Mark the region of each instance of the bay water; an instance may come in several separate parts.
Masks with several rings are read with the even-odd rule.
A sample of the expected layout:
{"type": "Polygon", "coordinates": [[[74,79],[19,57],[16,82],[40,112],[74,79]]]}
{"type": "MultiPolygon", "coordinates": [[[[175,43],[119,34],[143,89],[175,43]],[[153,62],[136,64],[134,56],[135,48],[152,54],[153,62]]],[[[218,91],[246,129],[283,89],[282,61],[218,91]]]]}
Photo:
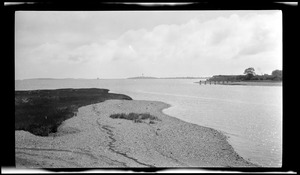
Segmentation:
{"type": "Polygon", "coordinates": [[[264,167],[282,167],[282,86],[251,86],[229,85],[200,85],[196,83],[198,79],[101,79],[97,80],[87,79],[64,79],[58,80],[55,79],[51,80],[15,80],[15,90],[28,90],[47,89],[70,88],[103,88],[108,89],[113,93],[119,93],[127,95],[131,97],[135,100],[144,100],[161,101],[169,104],[172,106],[162,111],[169,115],[191,123],[212,128],[222,132],[227,136],[229,142],[240,156],[249,161],[264,167]]]}

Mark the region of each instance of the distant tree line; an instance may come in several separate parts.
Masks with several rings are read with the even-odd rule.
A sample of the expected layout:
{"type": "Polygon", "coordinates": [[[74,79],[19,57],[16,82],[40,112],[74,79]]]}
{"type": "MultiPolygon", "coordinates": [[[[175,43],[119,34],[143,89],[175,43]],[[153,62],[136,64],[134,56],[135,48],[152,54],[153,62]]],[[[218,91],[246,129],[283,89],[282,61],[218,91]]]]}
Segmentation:
{"type": "Polygon", "coordinates": [[[276,70],[272,71],[271,75],[265,74],[261,75],[257,75],[255,72],[255,68],[251,67],[246,69],[245,68],[244,75],[216,75],[209,79],[209,81],[261,81],[265,80],[270,81],[282,81],[282,70],[276,70]]]}

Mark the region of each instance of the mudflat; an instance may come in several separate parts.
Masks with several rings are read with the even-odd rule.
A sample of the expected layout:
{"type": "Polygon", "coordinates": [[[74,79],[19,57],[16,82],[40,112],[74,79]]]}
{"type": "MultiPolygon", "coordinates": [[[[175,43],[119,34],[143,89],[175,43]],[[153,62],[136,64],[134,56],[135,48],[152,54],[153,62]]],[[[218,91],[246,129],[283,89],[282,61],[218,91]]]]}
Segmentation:
{"type": "Polygon", "coordinates": [[[21,168],[81,168],[86,167],[90,168],[123,167],[184,167],[254,167],[258,166],[245,160],[235,152],[231,145],[227,141],[226,136],[216,130],[185,122],[174,117],[169,116],[163,113],[162,110],[171,106],[165,103],[153,101],[125,100],[108,100],[103,102],[81,107],[78,110],[77,115],[65,121],[58,127],[57,132],[46,137],[37,136],[25,131],[19,130],[15,131],[16,168],[21,168]],[[120,118],[111,118],[111,114],[118,114],[121,113],[148,113],[154,116],[159,120],[152,121],[147,119],[137,122],[120,118]]]}

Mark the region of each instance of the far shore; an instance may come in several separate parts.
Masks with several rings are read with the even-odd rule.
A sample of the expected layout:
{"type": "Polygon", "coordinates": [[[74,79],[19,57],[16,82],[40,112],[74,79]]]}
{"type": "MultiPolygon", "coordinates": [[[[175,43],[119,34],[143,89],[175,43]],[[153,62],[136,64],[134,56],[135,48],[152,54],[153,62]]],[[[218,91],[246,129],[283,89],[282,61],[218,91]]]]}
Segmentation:
{"type": "Polygon", "coordinates": [[[183,168],[190,167],[257,167],[259,166],[247,161],[237,154],[232,147],[227,141],[227,137],[217,130],[185,122],[177,118],[169,116],[163,113],[162,110],[171,106],[165,103],[154,101],[126,100],[107,100],[103,102],[80,107],[76,116],[64,121],[58,128],[58,132],[46,137],[36,136],[26,131],[20,130],[15,131],[15,136],[16,164],[17,168],[68,168],[87,167],[91,168],[126,167],[142,167],[146,168],[165,167],[179,167],[183,168]],[[158,118],[154,121],[145,120],[137,123],[133,121],[119,118],[111,118],[111,114],[119,114],[122,113],[148,113],[158,118]]]}
{"type": "MultiPolygon", "coordinates": [[[[217,81],[216,85],[236,85],[253,86],[282,86],[282,81],[227,81],[229,82],[225,81],[224,80],[224,84],[223,81],[217,81]]],[[[211,81],[211,83],[208,81],[206,81],[206,85],[215,85],[215,81],[211,81]]],[[[205,85],[203,80],[202,82],[201,80],[201,85],[205,85]]],[[[196,82],[194,83],[200,83],[198,82],[200,81],[196,82]]]]}
{"type": "Polygon", "coordinates": [[[233,82],[226,84],[225,82],[224,85],[238,85],[253,86],[282,86],[282,82],[280,81],[243,81],[239,82],[233,82]]]}

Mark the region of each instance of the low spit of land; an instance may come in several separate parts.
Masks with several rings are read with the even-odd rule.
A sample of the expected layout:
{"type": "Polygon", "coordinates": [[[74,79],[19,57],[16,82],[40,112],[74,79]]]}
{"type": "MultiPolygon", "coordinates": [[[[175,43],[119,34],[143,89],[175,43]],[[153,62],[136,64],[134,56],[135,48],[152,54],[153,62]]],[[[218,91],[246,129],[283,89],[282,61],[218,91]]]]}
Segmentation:
{"type": "MultiPolygon", "coordinates": [[[[223,81],[225,82],[221,81],[211,81],[207,80],[205,84],[205,81],[201,81],[201,85],[216,85],[214,84],[221,85],[235,85],[252,86],[282,86],[282,81],[223,81]]],[[[198,82],[193,82],[196,83],[200,83],[200,81],[196,81],[198,82]]]]}
{"type": "Polygon", "coordinates": [[[226,136],[216,130],[185,122],[176,118],[164,114],[162,110],[171,106],[162,102],[150,101],[126,100],[107,100],[100,103],[96,103],[80,107],[76,115],[62,122],[55,133],[52,133],[47,136],[40,136],[34,135],[28,131],[20,130],[15,130],[15,151],[16,155],[15,159],[17,168],[70,168],[87,167],[91,168],[112,167],[184,167],[256,167],[257,165],[250,163],[237,154],[227,140],[226,136]]]}

